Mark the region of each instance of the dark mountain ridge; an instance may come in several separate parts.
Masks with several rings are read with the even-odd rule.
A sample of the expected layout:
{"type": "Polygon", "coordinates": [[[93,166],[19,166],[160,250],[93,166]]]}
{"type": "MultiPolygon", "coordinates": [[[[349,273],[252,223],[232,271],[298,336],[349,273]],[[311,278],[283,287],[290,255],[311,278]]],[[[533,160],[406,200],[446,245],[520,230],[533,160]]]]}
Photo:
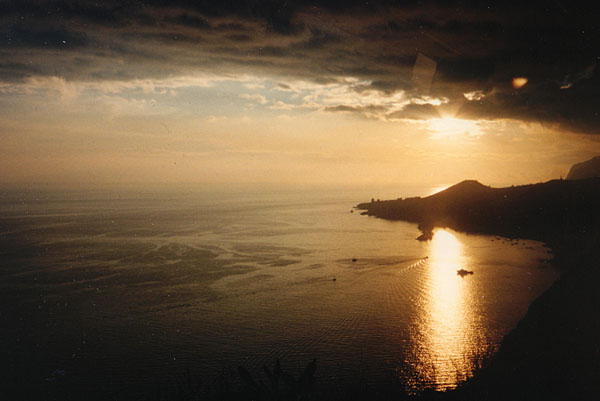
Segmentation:
{"type": "Polygon", "coordinates": [[[595,177],[600,177],[600,155],[589,160],[579,163],[573,165],[570,170],[568,174],[567,179],[572,180],[583,179],[595,177]]]}
{"type": "Polygon", "coordinates": [[[586,238],[597,233],[600,223],[600,177],[583,180],[554,180],[542,183],[501,188],[493,188],[485,186],[476,181],[464,181],[436,194],[423,198],[410,198],[357,204],[358,209],[365,210],[367,215],[388,219],[409,221],[432,227],[448,227],[463,231],[508,236],[506,237],[535,239],[553,244],[559,241],[586,238]]]}

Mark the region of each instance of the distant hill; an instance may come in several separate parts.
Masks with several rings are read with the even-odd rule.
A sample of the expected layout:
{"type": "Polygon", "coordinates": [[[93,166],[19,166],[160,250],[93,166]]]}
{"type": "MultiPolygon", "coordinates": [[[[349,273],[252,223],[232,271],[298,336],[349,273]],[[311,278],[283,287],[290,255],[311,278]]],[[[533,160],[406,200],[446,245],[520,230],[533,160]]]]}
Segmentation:
{"type": "Polygon", "coordinates": [[[568,174],[567,179],[572,180],[585,179],[587,178],[600,177],[600,155],[589,160],[579,163],[573,165],[570,170],[568,174]]]}
{"type": "Polygon", "coordinates": [[[502,188],[491,188],[473,180],[464,181],[436,194],[423,198],[412,198],[362,203],[356,207],[366,211],[365,214],[382,218],[415,222],[425,227],[448,227],[465,231],[534,239],[550,242],[564,241],[566,235],[571,238],[585,236],[592,232],[597,232],[600,227],[600,177],[583,180],[554,180],[544,183],[502,188]]]}

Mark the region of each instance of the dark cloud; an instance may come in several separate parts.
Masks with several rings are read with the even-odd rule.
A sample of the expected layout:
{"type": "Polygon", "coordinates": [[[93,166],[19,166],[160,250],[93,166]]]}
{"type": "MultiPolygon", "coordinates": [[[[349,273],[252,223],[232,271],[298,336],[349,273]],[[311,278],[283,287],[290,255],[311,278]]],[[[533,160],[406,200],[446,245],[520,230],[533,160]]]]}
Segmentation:
{"type": "MultiPolygon", "coordinates": [[[[424,95],[447,98],[451,102],[464,102],[459,115],[470,118],[511,118],[555,124],[579,132],[598,133],[598,117],[595,108],[600,90],[597,65],[600,45],[600,25],[593,10],[578,2],[517,1],[491,2],[427,1],[246,0],[174,0],[68,1],[23,0],[0,2],[0,57],[11,62],[0,65],[0,79],[8,82],[36,75],[59,75],[68,80],[92,80],[174,76],[202,71],[239,72],[273,76],[276,80],[301,79],[324,83],[350,77],[362,82],[352,87],[358,96],[365,91],[377,91],[386,96],[404,90],[412,99],[424,95]],[[410,80],[418,53],[438,63],[430,88],[418,87],[410,80]],[[509,84],[514,76],[528,77],[529,84],[517,91],[509,84]],[[463,94],[475,91],[488,94],[477,100],[465,100],[463,94]]],[[[431,105],[412,104],[395,114],[394,118],[426,118],[435,114],[431,105]]]]}
{"type": "Polygon", "coordinates": [[[263,47],[258,47],[250,50],[249,52],[252,54],[257,55],[261,57],[284,57],[289,55],[290,51],[287,47],[265,46],[263,47]]]}
{"type": "Polygon", "coordinates": [[[163,32],[130,32],[122,33],[121,36],[122,39],[129,42],[148,41],[150,42],[155,41],[170,43],[179,42],[190,42],[194,43],[201,42],[202,38],[197,35],[193,36],[189,36],[176,31],[165,31],[163,32]]]}
{"type": "Polygon", "coordinates": [[[586,68],[583,75],[573,75],[578,78],[567,86],[564,82],[553,81],[533,82],[518,90],[505,87],[496,89],[479,100],[466,101],[458,113],[458,117],[495,119],[500,118],[511,118],[529,121],[539,121],[550,124],[556,124],[563,128],[577,132],[595,134],[600,134],[600,110],[598,106],[598,100],[600,84],[600,77],[592,72],[598,68],[586,68]]]}
{"type": "Polygon", "coordinates": [[[208,17],[219,17],[234,16],[244,18],[264,20],[267,30],[284,35],[291,35],[300,32],[303,28],[303,24],[292,21],[294,14],[306,2],[288,1],[273,1],[257,0],[245,1],[223,0],[217,2],[208,0],[204,1],[172,0],[148,0],[143,3],[162,9],[167,8],[175,8],[188,9],[208,17]]]}
{"type": "Polygon", "coordinates": [[[309,49],[307,50],[321,49],[331,45],[341,43],[343,40],[341,36],[337,34],[322,30],[318,28],[314,28],[310,30],[310,37],[306,40],[296,44],[295,47],[299,49],[309,49]]]}
{"type": "Polygon", "coordinates": [[[377,105],[354,106],[344,105],[339,105],[337,106],[327,106],[322,110],[329,112],[348,112],[360,114],[371,113],[381,113],[386,111],[385,107],[377,105]]]}
{"type": "Polygon", "coordinates": [[[284,83],[278,82],[276,85],[277,88],[288,91],[292,90],[291,86],[284,83]]]}
{"type": "Polygon", "coordinates": [[[420,104],[410,103],[399,110],[390,112],[386,106],[370,104],[371,105],[341,105],[324,107],[323,110],[327,112],[335,112],[352,113],[371,118],[376,118],[382,120],[400,120],[404,119],[417,120],[424,120],[432,118],[439,118],[440,114],[437,107],[431,104],[420,104]]]}
{"type": "Polygon", "coordinates": [[[12,48],[44,48],[67,49],[75,48],[84,46],[88,43],[87,36],[83,33],[68,30],[62,27],[58,27],[50,29],[39,29],[33,28],[24,24],[20,24],[11,27],[7,31],[0,33],[0,46],[12,48]]]}
{"type": "Polygon", "coordinates": [[[206,19],[196,16],[185,13],[166,19],[170,22],[181,25],[197,29],[207,29],[211,27],[209,23],[206,19]]]}
{"type": "Polygon", "coordinates": [[[429,104],[407,104],[402,110],[386,114],[386,118],[391,119],[402,119],[423,120],[433,118],[439,118],[440,114],[437,107],[433,105],[429,104]]]}
{"type": "Polygon", "coordinates": [[[221,31],[234,32],[238,33],[239,32],[247,32],[252,30],[251,28],[240,23],[233,23],[229,22],[231,23],[221,23],[214,27],[214,29],[221,31]]]}
{"type": "Polygon", "coordinates": [[[36,65],[23,63],[8,62],[4,62],[0,64],[0,80],[11,82],[12,81],[20,81],[29,76],[41,73],[39,69],[36,65]]]}
{"type": "Polygon", "coordinates": [[[227,38],[228,39],[235,42],[249,42],[253,39],[252,38],[250,35],[242,34],[231,34],[233,35],[228,35],[227,38]]]}
{"type": "Polygon", "coordinates": [[[456,56],[451,58],[446,58],[438,60],[437,69],[438,78],[448,81],[458,82],[463,81],[486,81],[491,79],[496,70],[496,66],[500,63],[493,57],[464,57],[456,56]]]}

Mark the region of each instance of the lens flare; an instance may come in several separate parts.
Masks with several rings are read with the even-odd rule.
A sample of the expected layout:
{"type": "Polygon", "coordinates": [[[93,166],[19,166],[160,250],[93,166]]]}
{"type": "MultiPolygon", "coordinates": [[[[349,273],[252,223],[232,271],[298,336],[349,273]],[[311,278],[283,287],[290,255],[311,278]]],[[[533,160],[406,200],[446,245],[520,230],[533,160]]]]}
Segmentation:
{"type": "Polygon", "coordinates": [[[519,89],[523,87],[528,83],[528,79],[525,77],[516,77],[512,79],[512,84],[515,89],[519,89]]]}

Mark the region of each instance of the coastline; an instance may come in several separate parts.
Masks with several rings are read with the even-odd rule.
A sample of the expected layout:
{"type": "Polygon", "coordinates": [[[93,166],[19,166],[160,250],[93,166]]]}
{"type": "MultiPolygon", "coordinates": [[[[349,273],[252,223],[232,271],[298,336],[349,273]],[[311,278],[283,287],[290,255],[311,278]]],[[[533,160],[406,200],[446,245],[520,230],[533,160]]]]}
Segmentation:
{"type": "Polygon", "coordinates": [[[541,241],[551,249],[554,255],[552,262],[563,274],[547,291],[533,301],[523,319],[503,339],[498,351],[479,369],[456,389],[442,393],[430,391],[421,395],[422,399],[465,400],[503,400],[507,399],[540,400],[586,400],[597,391],[594,384],[600,381],[600,296],[596,287],[600,278],[597,247],[600,242],[600,220],[596,211],[600,195],[600,180],[554,181],[522,187],[490,188],[473,181],[465,181],[430,197],[366,203],[357,206],[365,214],[383,219],[411,221],[421,225],[424,235],[433,227],[446,227],[468,233],[478,233],[541,241]]]}
{"type": "MultiPolygon", "coordinates": [[[[594,269],[582,269],[574,271],[567,270],[549,289],[532,302],[526,314],[516,327],[505,336],[497,353],[487,362],[486,366],[465,382],[456,390],[448,395],[448,399],[494,399],[587,400],[596,392],[595,385],[600,378],[600,350],[598,346],[598,340],[600,332],[600,301],[595,284],[600,276],[594,269]]],[[[565,265],[558,265],[562,269],[566,269],[565,265]]]]}

